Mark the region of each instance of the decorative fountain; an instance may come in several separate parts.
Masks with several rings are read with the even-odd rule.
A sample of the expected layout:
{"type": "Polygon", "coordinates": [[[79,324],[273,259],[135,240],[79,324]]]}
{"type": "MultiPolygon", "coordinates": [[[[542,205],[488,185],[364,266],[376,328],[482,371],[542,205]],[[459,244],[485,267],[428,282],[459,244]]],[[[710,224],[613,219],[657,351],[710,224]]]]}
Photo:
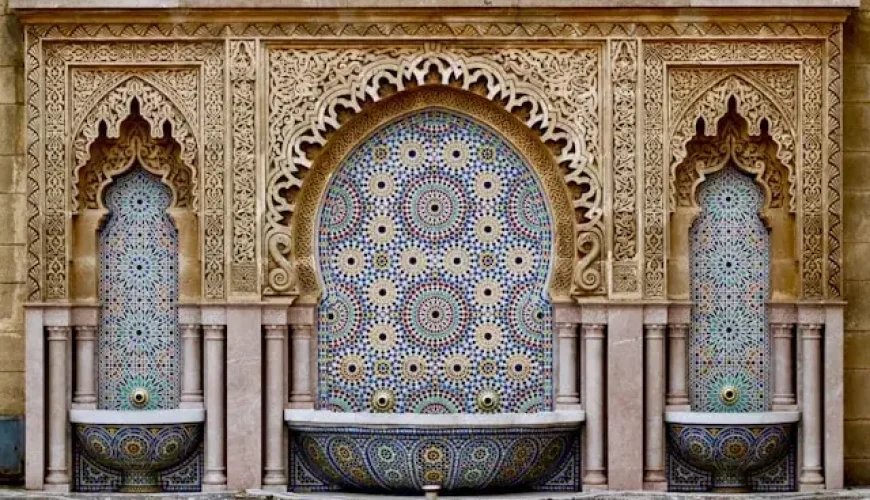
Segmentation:
{"type": "MultiPolygon", "coordinates": [[[[550,182],[556,170],[552,163],[545,169],[528,159],[502,131],[492,128],[473,106],[448,106],[453,92],[421,89],[390,98],[380,109],[393,110],[393,115],[363,116],[343,127],[335,148],[324,150],[313,170],[327,175],[330,158],[337,160],[327,186],[299,194],[321,198],[315,259],[324,287],[318,313],[319,361],[317,410],[287,409],[284,416],[291,432],[291,490],[342,490],[419,494],[428,485],[438,485],[442,492],[540,489],[575,491],[581,489],[579,437],[584,414],[580,409],[554,411],[552,305],[547,285],[552,283],[554,262],[563,257],[554,247],[557,230],[550,204],[567,202],[562,181],[550,182]],[[434,108],[426,98],[436,94],[449,102],[434,108]],[[357,132],[364,141],[348,141],[357,132]],[[377,123],[364,132],[361,124],[377,123]]],[[[535,149],[541,158],[553,159],[546,150],[535,149]]],[[[538,139],[529,148],[544,148],[538,139]]]]}
{"type": "Polygon", "coordinates": [[[754,474],[777,466],[775,481],[793,483],[794,471],[786,456],[796,449],[796,423],[799,419],[799,411],[772,411],[772,359],[768,312],[771,289],[771,244],[766,215],[770,214],[771,194],[755,181],[768,175],[778,166],[765,164],[763,153],[770,143],[764,126],[761,138],[747,136],[745,121],[737,113],[732,98],[729,113],[719,123],[718,137],[695,139],[712,152],[687,173],[693,190],[697,186],[697,213],[690,232],[690,271],[692,302],[690,341],[688,346],[690,411],[669,411],[665,415],[670,450],[677,460],[710,476],[713,491],[750,491],[754,474]]]}
{"type": "MultiPolygon", "coordinates": [[[[138,114],[138,102],[133,100],[131,117],[122,124],[120,139],[106,141],[109,151],[115,146],[126,154],[118,155],[114,179],[105,189],[101,211],[102,226],[99,233],[99,270],[100,320],[98,334],[98,384],[95,409],[76,407],[69,414],[76,440],[77,488],[88,491],[102,491],[115,487],[124,492],[159,492],[170,482],[160,474],[193,458],[202,443],[205,410],[201,408],[180,408],[181,372],[178,309],[179,279],[178,232],[169,213],[182,197],[163,181],[167,176],[166,158],[147,149],[153,147],[146,123],[138,114]]],[[[105,157],[114,158],[96,149],[92,156],[98,161],[105,157]]],[[[165,142],[172,142],[167,130],[165,142]]]]}

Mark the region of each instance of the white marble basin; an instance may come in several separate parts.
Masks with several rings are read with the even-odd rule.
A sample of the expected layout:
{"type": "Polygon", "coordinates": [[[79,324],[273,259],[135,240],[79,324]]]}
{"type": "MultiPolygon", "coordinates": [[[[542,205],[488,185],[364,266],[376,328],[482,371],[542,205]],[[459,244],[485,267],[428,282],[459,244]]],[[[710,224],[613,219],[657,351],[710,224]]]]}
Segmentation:
{"type": "Polygon", "coordinates": [[[94,410],[72,409],[70,413],[70,422],[75,423],[111,425],[135,425],[195,423],[205,421],[205,409],[199,409],[137,410],[128,411],[116,410],[94,410]]]}
{"type": "Polygon", "coordinates": [[[284,418],[290,428],[297,427],[321,427],[325,428],[348,427],[383,428],[430,428],[435,429],[466,428],[531,428],[562,427],[573,424],[579,424],[585,421],[585,412],[581,410],[533,413],[469,414],[420,414],[398,413],[342,413],[325,410],[311,410],[285,409],[284,418]]]}
{"type": "Polygon", "coordinates": [[[799,411],[780,411],[736,413],[725,413],[680,411],[682,412],[665,412],[664,421],[670,423],[692,425],[755,425],[778,424],[794,423],[799,421],[800,415],[799,411]]]}

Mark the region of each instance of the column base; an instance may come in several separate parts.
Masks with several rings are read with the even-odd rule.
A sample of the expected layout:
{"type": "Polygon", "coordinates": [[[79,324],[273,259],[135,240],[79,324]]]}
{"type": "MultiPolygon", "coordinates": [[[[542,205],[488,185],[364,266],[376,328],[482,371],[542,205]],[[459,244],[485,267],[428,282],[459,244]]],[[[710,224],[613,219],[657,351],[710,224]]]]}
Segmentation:
{"type": "Polygon", "coordinates": [[[587,471],[583,478],[583,482],[584,486],[598,486],[607,484],[607,478],[603,471],[592,470],[592,471],[587,470],[587,471]]]}
{"type": "Polygon", "coordinates": [[[824,478],[821,472],[821,468],[812,467],[814,468],[804,468],[801,472],[799,479],[800,488],[803,492],[805,487],[816,487],[819,489],[824,489],[824,478]]]}
{"type": "Polygon", "coordinates": [[[654,491],[663,492],[667,491],[667,482],[663,481],[643,481],[643,490],[648,491],[654,491]]]}
{"type": "Polygon", "coordinates": [[[286,493],[288,490],[288,485],[285,480],[285,483],[279,484],[264,484],[261,489],[265,491],[276,492],[281,492],[286,493]]]}
{"type": "Polygon", "coordinates": [[[44,486],[45,491],[59,493],[68,493],[72,490],[69,483],[62,484],[60,483],[50,483],[46,482],[44,486]]]}
{"type": "Polygon", "coordinates": [[[202,481],[202,492],[218,492],[227,491],[227,480],[224,468],[220,470],[216,470],[206,471],[202,481]]]}

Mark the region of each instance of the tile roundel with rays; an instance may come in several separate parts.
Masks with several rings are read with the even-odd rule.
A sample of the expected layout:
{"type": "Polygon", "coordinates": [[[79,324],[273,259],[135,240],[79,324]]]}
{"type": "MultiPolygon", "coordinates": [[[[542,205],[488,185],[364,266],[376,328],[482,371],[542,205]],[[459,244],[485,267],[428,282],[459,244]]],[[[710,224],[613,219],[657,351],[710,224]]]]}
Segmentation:
{"type": "Polygon", "coordinates": [[[343,161],[328,186],[320,212],[318,255],[325,291],[319,307],[319,407],[336,411],[439,412],[532,412],[552,409],[552,312],[546,289],[552,250],[552,220],[543,189],[526,160],[499,133],[460,114],[435,108],[409,115],[382,127],[358,146],[343,161]],[[483,393],[495,396],[496,406],[480,406],[483,393]]]}

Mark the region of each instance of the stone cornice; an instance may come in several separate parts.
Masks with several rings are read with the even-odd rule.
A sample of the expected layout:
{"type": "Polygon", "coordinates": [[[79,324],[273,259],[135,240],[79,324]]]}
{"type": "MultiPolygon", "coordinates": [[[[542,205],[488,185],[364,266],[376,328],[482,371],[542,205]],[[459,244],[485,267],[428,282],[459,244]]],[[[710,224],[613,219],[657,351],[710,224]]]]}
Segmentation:
{"type": "Polygon", "coordinates": [[[481,7],[496,8],[736,8],[812,8],[816,7],[831,8],[841,7],[848,8],[860,6],[860,0],[419,0],[415,1],[399,0],[10,0],[9,6],[14,9],[224,9],[240,9],[357,8],[473,8],[481,7]]]}
{"type": "Polygon", "coordinates": [[[440,7],[433,7],[434,2],[421,2],[415,5],[397,0],[263,0],[246,3],[235,10],[229,5],[238,4],[239,0],[189,0],[185,3],[175,1],[147,0],[136,2],[130,0],[108,1],[98,0],[10,0],[10,8],[16,10],[22,21],[29,24],[164,23],[221,23],[225,24],[256,23],[378,22],[457,23],[467,22],[536,23],[742,23],[765,22],[796,23],[843,22],[860,0],[728,0],[671,0],[651,1],[629,0],[577,0],[573,3],[566,0],[445,0],[440,7]]]}

